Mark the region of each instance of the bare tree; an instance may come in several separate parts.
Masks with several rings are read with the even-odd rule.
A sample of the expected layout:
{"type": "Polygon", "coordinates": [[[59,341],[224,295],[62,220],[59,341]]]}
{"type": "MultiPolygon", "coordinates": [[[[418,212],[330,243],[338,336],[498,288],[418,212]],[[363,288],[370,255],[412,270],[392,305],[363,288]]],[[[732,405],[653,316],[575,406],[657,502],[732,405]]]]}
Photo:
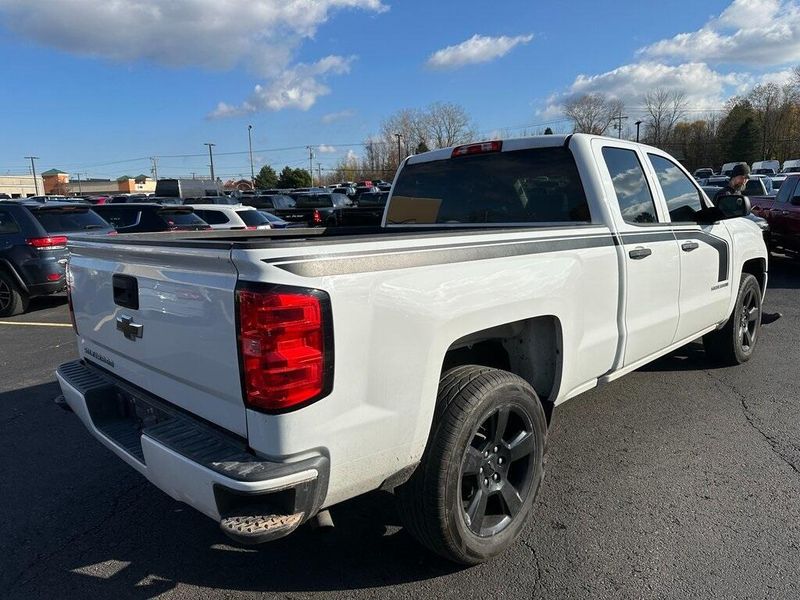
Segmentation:
{"type": "Polygon", "coordinates": [[[565,103],[563,111],[566,117],[573,121],[573,130],[577,133],[588,133],[600,135],[604,134],[614,119],[621,113],[622,105],[620,101],[608,99],[605,95],[599,93],[582,95],[569,100],[565,103]]]}
{"type": "Polygon", "coordinates": [[[436,102],[430,105],[419,116],[421,121],[419,125],[422,132],[422,140],[431,145],[433,149],[443,148],[475,140],[476,133],[472,120],[464,108],[456,104],[436,102]]]}
{"type": "Polygon", "coordinates": [[[647,93],[645,97],[645,109],[647,113],[646,122],[648,141],[655,146],[659,146],[667,144],[675,126],[685,115],[687,102],[685,92],[678,90],[669,91],[662,88],[657,88],[647,93]]]}

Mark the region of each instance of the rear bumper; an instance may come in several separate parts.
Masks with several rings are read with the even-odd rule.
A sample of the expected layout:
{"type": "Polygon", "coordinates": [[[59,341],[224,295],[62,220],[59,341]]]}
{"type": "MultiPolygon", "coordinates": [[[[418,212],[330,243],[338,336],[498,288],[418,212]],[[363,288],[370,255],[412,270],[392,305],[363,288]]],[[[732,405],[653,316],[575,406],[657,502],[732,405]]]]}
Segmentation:
{"type": "Polygon", "coordinates": [[[225,533],[243,543],[257,543],[285,536],[318,511],[326,495],[330,461],[325,456],[315,455],[292,462],[269,461],[256,456],[248,449],[246,441],[219,429],[170,405],[83,361],[75,361],[59,366],[57,375],[65,400],[93,435],[124,461],[173,498],[186,503],[219,522],[225,533]],[[255,528],[240,525],[254,520],[263,525],[255,528]]]}

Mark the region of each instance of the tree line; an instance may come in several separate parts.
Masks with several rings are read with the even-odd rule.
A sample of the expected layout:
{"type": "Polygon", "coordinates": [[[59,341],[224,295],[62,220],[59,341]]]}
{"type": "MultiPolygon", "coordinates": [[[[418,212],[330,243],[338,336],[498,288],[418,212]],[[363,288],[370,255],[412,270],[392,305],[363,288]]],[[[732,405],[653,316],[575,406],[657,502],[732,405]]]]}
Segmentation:
{"type": "MultiPolygon", "coordinates": [[[[689,117],[695,111],[689,107],[686,93],[680,90],[653,89],[645,95],[642,106],[635,109],[641,116],[639,120],[639,141],[664,149],[683,162],[690,171],[704,166],[717,169],[725,162],[753,162],[761,160],[786,160],[800,157],[800,67],[796,67],[789,82],[782,84],[768,82],[754,86],[748,93],[730,98],[721,111],[711,111],[695,118],[689,117]]],[[[637,139],[629,121],[623,129],[622,121],[629,118],[621,101],[602,94],[586,94],[570,99],[564,106],[564,114],[572,123],[573,131],[637,139]]]]}

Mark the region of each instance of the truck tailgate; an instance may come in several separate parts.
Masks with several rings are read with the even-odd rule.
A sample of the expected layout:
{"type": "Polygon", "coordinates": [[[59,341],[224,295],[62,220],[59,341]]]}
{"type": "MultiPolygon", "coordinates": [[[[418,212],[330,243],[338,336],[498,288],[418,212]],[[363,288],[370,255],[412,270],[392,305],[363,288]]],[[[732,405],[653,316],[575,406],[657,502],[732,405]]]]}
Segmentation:
{"type": "Polygon", "coordinates": [[[121,239],[112,244],[77,240],[70,244],[70,270],[72,297],[81,357],[146,391],[241,436],[247,436],[245,410],[242,398],[237,343],[235,312],[235,290],[237,274],[228,249],[205,249],[125,244],[121,239]]]}

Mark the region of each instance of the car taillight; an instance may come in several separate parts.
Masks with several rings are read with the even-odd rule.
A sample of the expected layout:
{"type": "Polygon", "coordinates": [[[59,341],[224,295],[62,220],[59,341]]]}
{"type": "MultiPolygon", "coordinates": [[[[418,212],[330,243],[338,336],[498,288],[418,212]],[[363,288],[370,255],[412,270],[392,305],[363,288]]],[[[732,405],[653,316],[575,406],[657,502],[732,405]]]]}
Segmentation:
{"type": "Polygon", "coordinates": [[[502,141],[491,141],[479,143],[459,146],[453,149],[451,156],[453,158],[463,156],[488,153],[499,152],[502,150],[502,141]]]}
{"type": "Polygon", "coordinates": [[[72,295],[73,281],[73,276],[68,262],[66,266],[66,288],[69,314],[71,323],[76,334],[79,334],[75,317],[72,295]]]}
{"type": "Polygon", "coordinates": [[[321,215],[319,211],[315,209],[313,215],[313,222],[316,224],[320,224],[322,221],[321,215]]]}
{"type": "Polygon", "coordinates": [[[27,244],[39,250],[56,250],[65,249],[67,244],[68,238],[65,236],[49,236],[45,237],[29,238],[25,240],[27,244]]]}
{"type": "Polygon", "coordinates": [[[246,285],[237,290],[237,303],[239,330],[239,345],[245,403],[250,408],[266,412],[284,412],[302,407],[327,395],[332,387],[333,357],[332,321],[329,297],[324,291],[280,286],[261,287],[246,285]]]}

